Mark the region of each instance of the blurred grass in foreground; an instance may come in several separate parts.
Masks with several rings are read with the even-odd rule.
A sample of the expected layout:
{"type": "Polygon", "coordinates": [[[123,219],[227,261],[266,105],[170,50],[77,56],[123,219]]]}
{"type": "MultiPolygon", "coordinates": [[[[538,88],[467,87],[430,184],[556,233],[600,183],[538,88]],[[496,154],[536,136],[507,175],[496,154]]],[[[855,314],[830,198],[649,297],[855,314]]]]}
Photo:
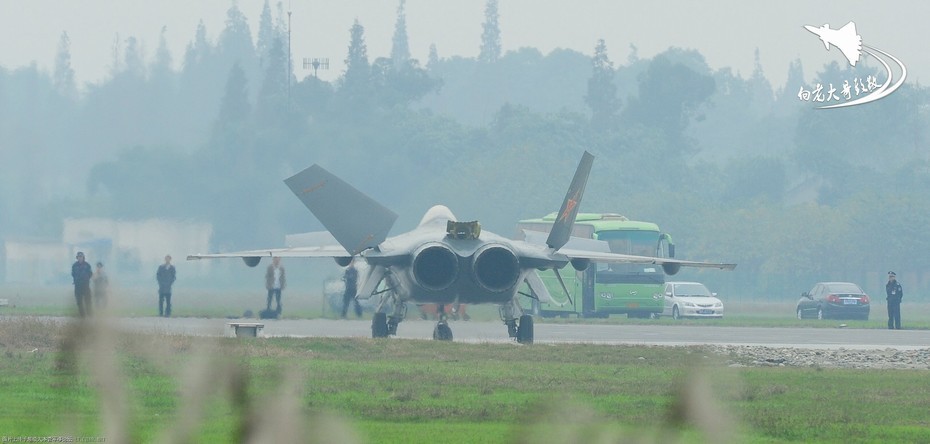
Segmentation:
{"type": "Polygon", "coordinates": [[[0,433],[6,436],[63,436],[106,437],[108,442],[377,442],[381,443],[478,442],[572,443],[577,442],[929,442],[930,430],[924,387],[927,371],[729,367],[728,357],[713,354],[701,347],[475,344],[389,339],[206,338],[118,333],[95,322],[58,323],[26,317],[0,319],[0,433]]]}

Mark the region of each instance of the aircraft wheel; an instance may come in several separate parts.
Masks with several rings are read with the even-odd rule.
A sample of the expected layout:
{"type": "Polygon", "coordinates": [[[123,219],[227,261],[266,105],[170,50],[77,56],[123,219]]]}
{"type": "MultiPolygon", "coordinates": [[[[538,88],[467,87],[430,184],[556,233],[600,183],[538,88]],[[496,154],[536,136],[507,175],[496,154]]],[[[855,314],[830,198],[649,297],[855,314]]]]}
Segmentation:
{"type": "Polygon", "coordinates": [[[506,321],[506,325],[508,330],[508,336],[512,338],[516,338],[517,336],[517,327],[516,320],[509,320],[511,321],[506,321]]]}
{"type": "Polygon", "coordinates": [[[445,323],[441,323],[436,325],[433,334],[433,339],[436,340],[453,341],[453,335],[450,327],[445,323]]]}
{"type": "Polygon", "coordinates": [[[817,319],[819,320],[823,320],[824,318],[824,314],[822,308],[818,308],[817,313],[817,319]]]}
{"type": "Polygon", "coordinates": [[[797,319],[801,320],[804,319],[803,312],[801,308],[797,308],[797,319]]]}
{"type": "Polygon", "coordinates": [[[374,313],[372,320],[372,338],[383,338],[388,336],[388,331],[387,318],[386,313],[374,313]]]}
{"type": "Polygon", "coordinates": [[[517,331],[517,342],[523,344],[532,344],[534,340],[534,322],[531,315],[524,315],[520,317],[520,322],[517,331]]]}
{"type": "Polygon", "coordinates": [[[672,318],[678,320],[682,319],[681,318],[678,306],[677,305],[673,307],[672,314],[672,318]]]}

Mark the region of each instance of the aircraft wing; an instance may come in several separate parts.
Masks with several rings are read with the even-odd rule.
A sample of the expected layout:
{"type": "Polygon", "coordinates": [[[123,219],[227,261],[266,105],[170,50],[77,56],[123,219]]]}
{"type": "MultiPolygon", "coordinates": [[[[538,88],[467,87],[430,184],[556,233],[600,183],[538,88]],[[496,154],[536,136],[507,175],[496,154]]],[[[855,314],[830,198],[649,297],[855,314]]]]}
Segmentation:
{"type": "Polygon", "coordinates": [[[339,246],[314,246],[310,247],[301,247],[270,249],[252,250],[224,253],[196,254],[189,255],[186,259],[191,260],[223,258],[257,258],[268,257],[299,258],[304,257],[308,258],[319,257],[331,258],[334,257],[347,257],[351,256],[348,251],[339,246]]]}
{"type": "Polygon", "coordinates": [[[735,268],[737,264],[728,264],[681,260],[669,258],[660,258],[593,251],[570,249],[561,249],[557,252],[566,256],[572,259],[588,259],[594,262],[603,263],[632,263],[666,265],[708,268],[715,268],[725,270],[731,270],[735,268]]]}

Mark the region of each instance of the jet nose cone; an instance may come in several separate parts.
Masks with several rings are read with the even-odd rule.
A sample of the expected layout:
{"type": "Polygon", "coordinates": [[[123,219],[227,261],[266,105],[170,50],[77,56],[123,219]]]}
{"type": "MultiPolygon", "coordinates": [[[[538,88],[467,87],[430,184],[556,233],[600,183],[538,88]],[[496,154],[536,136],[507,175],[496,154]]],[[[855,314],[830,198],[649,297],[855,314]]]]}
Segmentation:
{"type": "Polygon", "coordinates": [[[817,27],[809,25],[804,25],[804,28],[810,32],[814,33],[819,35],[819,30],[817,27]]]}

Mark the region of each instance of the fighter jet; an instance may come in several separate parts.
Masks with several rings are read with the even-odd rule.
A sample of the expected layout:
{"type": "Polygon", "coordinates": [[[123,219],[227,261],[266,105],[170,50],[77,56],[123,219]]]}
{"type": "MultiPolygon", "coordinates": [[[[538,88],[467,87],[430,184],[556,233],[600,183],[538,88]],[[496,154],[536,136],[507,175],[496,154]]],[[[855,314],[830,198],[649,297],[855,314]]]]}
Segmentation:
{"type": "Polygon", "coordinates": [[[379,298],[371,328],[374,339],[397,334],[398,324],[406,318],[407,302],[439,304],[440,317],[432,336],[438,340],[453,340],[452,331],[444,315],[443,305],[456,303],[471,304],[489,303],[499,305],[500,315],[510,337],[525,345],[534,341],[533,317],[524,312],[518,301],[518,295],[522,294],[546,302],[551,302],[551,296],[536,270],[561,269],[570,263],[576,270],[583,270],[592,262],[658,264],[668,274],[676,274],[681,266],[733,269],[736,264],[722,264],[609,253],[604,251],[563,249],[568,242],[594,158],[585,151],[545,244],[513,240],[483,230],[477,221],[458,221],[447,206],[435,205],[427,211],[415,229],[393,237],[386,237],[397,218],[396,214],[321,167],[314,165],[285,180],[286,184],[332,235],[339,245],[298,247],[213,254],[192,254],[187,259],[200,259],[238,257],[254,268],[263,257],[331,257],[342,267],[355,257],[367,262],[368,271],[356,298],[379,298]]]}
{"type": "Polygon", "coordinates": [[[861,54],[861,37],[857,33],[854,22],[849,22],[841,28],[837,30],[831,29],[829,24],[825,24],[819,28],[809,25],[805,25],[804,28],[813,33],[819,36],[828,51],[831,44],[839,48],[852,66],[855,66],[859,59],[861,54]]]}

